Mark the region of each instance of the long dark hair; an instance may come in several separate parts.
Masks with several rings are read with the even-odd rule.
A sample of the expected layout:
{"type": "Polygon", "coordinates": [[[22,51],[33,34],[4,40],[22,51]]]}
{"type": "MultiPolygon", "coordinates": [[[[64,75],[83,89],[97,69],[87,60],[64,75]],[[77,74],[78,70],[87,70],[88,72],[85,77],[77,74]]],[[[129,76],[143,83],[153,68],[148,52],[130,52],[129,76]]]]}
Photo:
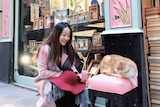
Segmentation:
{"type": "MultiPolygon", "coordinates": [[[[49,56],[47,62],[48,62],[52,60],[58,65],[60,64],[60,59],[58,58],[61,58],[62,52],[62,46],[59,42],[59,38],[64,28],[68,27],[70,30],[70,39],[67,43],[65,47],[66,55],[67,53],[71,63],[71,66],[74,62],[74,50],[71,43],[72,41],[72,30],[69,24],[65,22],[60,22],[56,25],[55,26],[49,37],[44,40],[39,48],[43,45],[45,44],[49,44],[51,48],[50,53],[49,51],[49,56]]],[[[38,57],[39,49],[38,49],[36,57],[38,57]]]]}

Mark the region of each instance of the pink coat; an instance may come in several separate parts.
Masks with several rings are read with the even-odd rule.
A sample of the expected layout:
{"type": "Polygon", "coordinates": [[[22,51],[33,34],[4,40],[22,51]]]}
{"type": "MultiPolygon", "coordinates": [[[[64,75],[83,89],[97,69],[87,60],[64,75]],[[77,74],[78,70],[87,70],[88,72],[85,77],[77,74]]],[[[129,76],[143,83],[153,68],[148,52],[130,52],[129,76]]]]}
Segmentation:
{"type": "MultiPolygon", "coordinates": [[[[50,70],[48,70],[48,65],[47,60],[50,48],[50,46],[49,45],[45,45],[41,47],[38,57],[37,62],[38,71],[39,73],[37,77],[36,77],[34,82],[37,89],[40,94],[40,98],[37,102],[36,107],[56,107],[55,103],[53,100],[51,103],[47,103],[46,100],[46,95],[44,93],[44,89],[47,81],[46,80],[51,77],[58,77],[60,76],[62,72],[59,71],[59,72],[56,71],[60,69],[57,69],[57,66],[52,66],[52,71],[50,70]]],[[[62,59],[61,64],[63,65],[68,56],[67,54],[63,53],[62,55],[62,59]]],[[[76,67],[75,69],[75,65],[74,67],[73,65],[71,69],[76,72],[77,72],[76,67]]]]}

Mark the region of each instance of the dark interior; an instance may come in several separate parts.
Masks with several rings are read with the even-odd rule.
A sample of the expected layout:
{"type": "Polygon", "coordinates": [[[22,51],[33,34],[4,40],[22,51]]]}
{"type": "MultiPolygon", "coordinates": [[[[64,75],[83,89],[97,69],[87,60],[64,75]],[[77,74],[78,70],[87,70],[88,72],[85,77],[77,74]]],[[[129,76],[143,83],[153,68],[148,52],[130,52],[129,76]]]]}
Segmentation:
{"type": "MultiPolygon", "coordinates": [[[[121,55],[125,57],[127,57],[133,60],[137,64],[138,70],[138,87],[135,94],[137,95],[134,95],[138,98],[137,101],[136,107],[147,107],[148,105],[147,100],[147,96],[146,89],[147,91],[146,85],[147,87],[146,76],[145,58],[144,50],[143,33],[129,33],[125,34],[112,34],[102,35],[102,38],[103,44],[105,47],[105,55],[108,54],[116,54],[121,55]]],[[[95,96],[101,95],[100,94],[100,92],[95,92],[95,96]]]]}

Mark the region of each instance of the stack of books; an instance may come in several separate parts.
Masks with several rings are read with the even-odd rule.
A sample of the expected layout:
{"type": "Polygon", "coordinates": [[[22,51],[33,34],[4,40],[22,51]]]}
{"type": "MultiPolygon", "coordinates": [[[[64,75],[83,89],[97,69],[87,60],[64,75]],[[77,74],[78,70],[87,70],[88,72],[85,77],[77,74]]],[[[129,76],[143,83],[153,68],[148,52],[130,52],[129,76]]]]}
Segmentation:
{"type": "Polygon", "coordinates": [[[160,106],[160,7],[150,7],[145,9],[146,21],[146,32],[148,40],[149,50],[148,58],[149,68],[149,82],[151,103],[152,106],[160,106]]]}

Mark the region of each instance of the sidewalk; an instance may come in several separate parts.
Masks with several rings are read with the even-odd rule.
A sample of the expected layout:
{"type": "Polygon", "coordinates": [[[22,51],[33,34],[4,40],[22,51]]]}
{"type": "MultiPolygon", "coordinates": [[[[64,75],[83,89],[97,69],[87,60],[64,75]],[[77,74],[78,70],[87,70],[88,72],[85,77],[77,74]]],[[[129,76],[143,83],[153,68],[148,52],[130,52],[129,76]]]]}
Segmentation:
{"type": "Polygon", "coordinates": [[[38,100],[39,96],[37,96],[38,93],[36,91],[29,89],[17,86],[13,84],[9,84],[1,82],[0,83],[0,107],[35,107],[36,101],[38,100]]]}

